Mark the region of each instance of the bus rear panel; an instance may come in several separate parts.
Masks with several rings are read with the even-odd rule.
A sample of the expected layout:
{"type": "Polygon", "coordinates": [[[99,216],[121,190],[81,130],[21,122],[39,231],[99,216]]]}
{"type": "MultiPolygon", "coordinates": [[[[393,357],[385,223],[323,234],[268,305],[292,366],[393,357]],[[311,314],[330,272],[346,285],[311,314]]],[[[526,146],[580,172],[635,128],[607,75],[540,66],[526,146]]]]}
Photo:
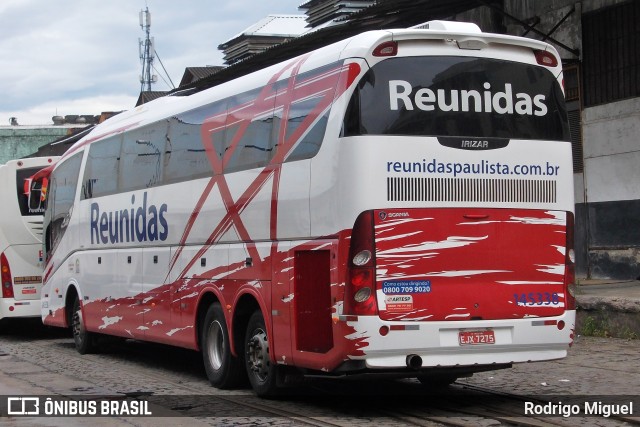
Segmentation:
{"type": "Polygon", "coordinates": [[[40,292],[42,285],[42,267],[43,263],[41,243],[42,233],[42,221],[45,205],[43,191],[46,195],[46,181],[44,191],[41,180],[34,181],[32,177],[44,168],[51,165],[57,158],[29,158],[20,160],[14,160],[0,166],[0,180],[3,184],[0,190],[0,199],[3,205],[3,211],[0,220],[0,265],[2,281],[2,294],[0,300],[0,318],[19,317],[40,317],[40,292]]]}
{"type": "Polygon", "coordinates": [[[343,307],[337,318],[351,328],[351,360],[361,360],[371,371],[390,369],[458,368],[462,372],[486,369],[489,365],[564,358],[574,337],[575,303],[570,287],[573,283],[573,199],[571,150],[557,53],[524,45],[503,44],[498,40],[483,42],[469,50],[454,37],[447,41],[396,34],[393,39],[394,48],[387,58],[370,58],[369,66],[348,101],[338,155],[341,163],[336,205],[357,217],[351,237],[343,307]]]}

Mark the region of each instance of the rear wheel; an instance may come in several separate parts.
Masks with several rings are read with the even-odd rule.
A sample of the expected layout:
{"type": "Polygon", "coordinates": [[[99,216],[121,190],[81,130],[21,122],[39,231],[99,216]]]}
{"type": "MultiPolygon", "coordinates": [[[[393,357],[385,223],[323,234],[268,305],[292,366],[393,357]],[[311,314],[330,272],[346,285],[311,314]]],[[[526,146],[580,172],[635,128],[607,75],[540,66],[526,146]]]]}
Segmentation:
{"type": "Polygon", "coordinates": [[[245,337],[245,364],[250,383],[257,395],[263,397],[271,397],[278,394],[277,380],[278,366],[271,362],[269,345],[267,331],[262,313],[258,310],[252,314],[249,320],[245,337]]]}
{"type": "Polygon", "coordinates": [[[204,319],[201,330],[201,345],[204,364],[208,379],[213,386],[223,389],[236,387],[242,382],[244,374],[241,360],[232,355],[226,323],[223,311],[219,303],[214,303],[209,308],[204,319]]]}
{"type": "Polygon", "coordinates": [[[85,354],[95,352],[97,348],[96,345],[96,335],[86,330],[83,319],[82,311],[78,297],[76,297],[74,301],[72,313],[72,331],[76,350],[81,354],[85,354]]]}

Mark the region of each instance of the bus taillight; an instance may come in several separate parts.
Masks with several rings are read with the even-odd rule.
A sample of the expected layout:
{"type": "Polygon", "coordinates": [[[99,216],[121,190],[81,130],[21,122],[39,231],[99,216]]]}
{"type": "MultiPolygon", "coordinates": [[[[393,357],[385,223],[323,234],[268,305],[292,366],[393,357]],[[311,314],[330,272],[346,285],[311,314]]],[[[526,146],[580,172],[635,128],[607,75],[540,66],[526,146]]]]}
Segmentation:
{"type": "Polygon", "coordinates": [[[357,315],[377,315],[377,309],[375,287],[375,256],[373,232],[373,211],[367,211],[360,214],[357,218],[352,232],[348,266],[347,281],[345,289],[344,314],[357,315]]]}
{"type": "Polygon", "coordinates": [[[2,286],[2,298],[13,298],[14,296],[12,280],[11,272],[8,261],[4,253],[0,254],[0,266],[2,286]]]}
{"type": "Polygon", "coordinates": [[[547,51],[539,50],[533,50],[535,57],[538,64],[549,67],[556,67],[558,64],[558,59],[551,53],[547,51]]]}
{"type": "Polygon", "coordinates": [[[567,211],[566,232],[565,268],[564,280],[566,299],[566,310],[576,310],[575,289],[575,262],[574,239],[574,214],[567,211]]]}
{"type": "Polygon", "coordinates": [[[373,50],[372,55],[376,57],[385,57],[396,56],[398,52],[398,43],[394,41],[388,41],[380,44],[373,50]]]}

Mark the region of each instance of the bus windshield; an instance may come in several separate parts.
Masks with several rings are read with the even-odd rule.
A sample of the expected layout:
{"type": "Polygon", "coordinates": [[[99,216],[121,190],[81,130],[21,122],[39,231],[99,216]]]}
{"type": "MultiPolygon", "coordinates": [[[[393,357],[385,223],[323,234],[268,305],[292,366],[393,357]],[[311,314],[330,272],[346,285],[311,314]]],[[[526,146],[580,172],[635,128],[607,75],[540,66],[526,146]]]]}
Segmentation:
{"type": "Polygon", "coordinates": [[[361,80],[350,102],[344,124],[344,136],[367,135],[444,136],[459,136],[570,141],[566,110],[560,86],[552,73],[542,67],[523,63],[487,58],[443,56],[389,58],[373,66],[361,80]]]}

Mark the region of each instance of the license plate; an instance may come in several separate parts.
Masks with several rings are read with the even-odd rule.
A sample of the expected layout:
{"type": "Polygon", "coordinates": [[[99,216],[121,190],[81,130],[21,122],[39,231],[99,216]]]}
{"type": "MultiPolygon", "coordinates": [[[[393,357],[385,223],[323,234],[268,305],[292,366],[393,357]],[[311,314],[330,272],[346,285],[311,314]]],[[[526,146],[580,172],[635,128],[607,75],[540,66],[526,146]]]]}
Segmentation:
{"type": "Polygon", "coordinates": [[[495,336],[493,330],[487,330],[483,331],[463,331],[459,332],[459,343],[461,346],[466,345],[476,345],[495,344],[495,336]]]}

